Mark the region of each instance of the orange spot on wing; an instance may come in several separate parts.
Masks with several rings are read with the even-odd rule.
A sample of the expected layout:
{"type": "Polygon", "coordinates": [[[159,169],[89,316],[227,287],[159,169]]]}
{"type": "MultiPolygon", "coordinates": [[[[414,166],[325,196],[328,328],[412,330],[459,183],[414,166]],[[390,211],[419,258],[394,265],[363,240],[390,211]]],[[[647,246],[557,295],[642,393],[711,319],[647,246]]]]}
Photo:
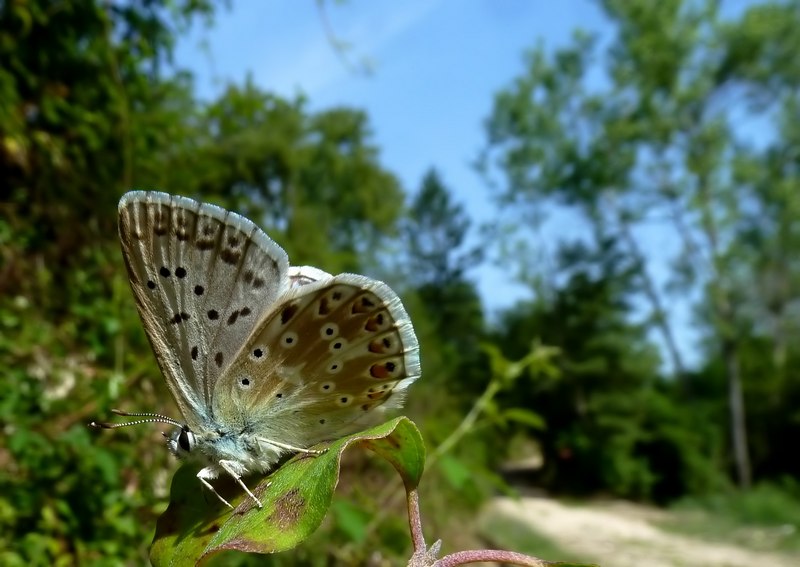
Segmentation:
{"type": "Polygon", "coordinates": [[[370,374],[373,378],[384,379],[390,377],[390,372],[384,365],[380,364],[373,364],[370,369],[370,374]]]}

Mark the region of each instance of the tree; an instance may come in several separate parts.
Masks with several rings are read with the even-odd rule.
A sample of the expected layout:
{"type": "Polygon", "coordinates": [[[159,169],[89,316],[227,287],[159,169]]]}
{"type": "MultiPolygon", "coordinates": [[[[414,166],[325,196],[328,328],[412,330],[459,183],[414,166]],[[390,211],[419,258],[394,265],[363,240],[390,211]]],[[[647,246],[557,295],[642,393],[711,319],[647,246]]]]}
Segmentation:
{"type": "Polygon", "coordinates": [[[374,269],[383,246],[396,231],[398,220],[403,211],[404,194],[396,178],[379,163],[378,151],[373,142],[367,116],[359,110],[339,108],[309,114],[302,97],[287,100],[259,89],[248,80],[243,86],[230,85],[219,99],[197,110],[197,137],[176,152],[162,182],[169,187],[179,187],[185,193],[209,197],[262,223],[266,230],[285,245],[294,265],[315,264],[329,272],[360,271],[369,265],[374,269]]]}
{"type": "Polygon", "coordinates": [[[420,315],[430,327],[423,330],[423,348],[428,354],[426,368],[430,376],[435,377],[440,385],[451,385],[455,383],[462,394],[466,394],[465,385],[471,383],[479,393],[488,379],[485,366],[478,363],[480,356],[479,344],[484,332],[483,309],[475,284],[468,279],[468,273],[479,265],[483,257],[480,249],[467,243],[472,223],[462,205],[456,202],[436,171],[432,169],[425,174],[420,188],[412,200],[401,229],[405,251],[402,269],[420,302],[420,315]]]}
{"type": "MultiPolygon", "coordinates": [[[[34,289],[20,264],[46,265],[57,280],[83,260],[73,251],[97,240],[98,235],[113,231],[115,206],[118,195],[135,181],[133,173],[159,161],[167,137],[157,128],[175,119],[170,107],[186,114],[186,81],[180,76],[165,80],[160,73],[170,59],[175,30],[199,16],[212,17],[214,2],[203,0],[103,3],[92,0],[79,0],[53,5],[48,2],[3,2],[0,8],[0,177],[3,181],[2,199],[7,230],[14,235],[14,244],[6,250],[0,288],[7,293],[34,289]],[[105,218],[100,225],[91,222],[73,223],[74,219],[105,218]]],[[[45,293],[36,299],[52,307],[45,293]]]]}
{"type": "Polygon", "coordinates": [[[310,113],[300,99],[287,101],[248,84],[230,87],[219,99],[204,105],[193,98],[191,76],[168,65],[175,36],[192,17],[214,15],[211,1],[73,2],[0,2],[0,272],[0,363],[6,370],[0,378],[0,419],[5,436],[0,458],[1,564],[140,563],[157,513],[144,503],[166,498],[166,473],[171,465],[157,430],[122,431],[118,436],[91,435],[86,425],[115,407],[176,415],[135,311],[119,249],[116,207],[120,194],[132,188],[156,189],[222,202],[251,217],[288,249],[293,264],[310,263],[331,271],[371,269],[387,238],[396,233],[404,195],[394,176],[380,164],[365,113],[347,108],[310,113]]]}
{"type": "Polygon", "coordinates": [[[541,414],[548,427],[532,432],[539,441],[545,466],[536,481],[555,490],[582,493],[604,492],[628,498],[653,499],[662,503],[689,493],[697,493],[720,486],[714,456],[718,439],[705,417],[711,413],[697,404],[690,409],[675,398],[674,385],[659,376],[660,356],[648,336],[647,325],[631,321],[635,308],[633,291],[638,284],[638,266],[616,236],[598,234],[596,243],[589,245],[579,242],[561,245],[551,284],[533,301],[523,302],[505,311],[494,339],[509,358],[529,349],[533,339],[558,349],[558,378],[519,383],[499,399],[504,406],[526,407],[541,414]]]}
{"type": "Polygon", "coordinates": [[[164,77],[176,30],[198,16],[212,17],[214,3],[194,0],[104,3],[91,0],[0,2],[0,288],[0,360],[4,368],[0,420],[5,426],[0,506],[4,511],[0,563],[11,565],[140,561],[145,529],[134,518],[135,497],[125,499],[126,469],[135,462],[145,467],[135,482],[156,487],[157,471],[167,462],[158,444],[143,435],[114,449],[90,438],[85,424],[100,406],[142,402],[158,410],[157,383],[138,383],[141,375],[158,376],[155,366],[131,354],[148,348],[129,300],[116,238],[116,203],[120,194],[134,183],[134,172],[160,169],[169,139],[184,128],[193,103],[185,76],[164,77]],[[127,387],[122,395],[123,372],[127,373],[127,387]]]}
{"type": "MultiPolygon", "coordinates": [[[[740,356],[743,338],[754,322],[748,314],[765,299],[752,284],[759,272],[758,259],[773,255],[760,249],[748,255],[745,236],[752,228],[753,211],[774,209],[774,195],[756,190],[738,174],[746,163],[764,163],[762,154],[742,120],[773,120],[770,136],[778,148],[795,147],[783,123],[796,95],[799,76],[795,59],[785,55],[796,51],[798,38],[788,31],[800,23],[800,3],[777,2],[751,6],[738,19],[725,19],[716,2],[670,0],[656,5],[643,1],[609,0],[601,3],[618,33],[607,50],[603,87],[588,80],[597,40],[579,33],[573,46],[548,58],[541,49],[529,54],[525,73],[497,96],[488,129],[489,147],[484,165],[500,169],[507,181],[504,198],[519,203],[559,202],[579,210],[592,225],[620,234],[629,255],[638,260],[642,293],[650,305],[651,319],[661,331],[678,378],[688,376],[678,351],[664,301],[638,237],[643,226],[656,223],[683,247],[672,266],[672,284],[686,292],[698,289],[703,299],[697,304],[709,338],[710,356],[722,359],[730,411],[729,428],[737,479],[744,488],[751,483],[744,393],[749,377],[743,376],[740,356]]],[[[776,165],[764,171],[760,186],[795,186],[780,173],[795,169],[795,151],[779,152],[776,165]]],[[[787,242],[779,231],[759,242],[784,248],[787,242]]]]}

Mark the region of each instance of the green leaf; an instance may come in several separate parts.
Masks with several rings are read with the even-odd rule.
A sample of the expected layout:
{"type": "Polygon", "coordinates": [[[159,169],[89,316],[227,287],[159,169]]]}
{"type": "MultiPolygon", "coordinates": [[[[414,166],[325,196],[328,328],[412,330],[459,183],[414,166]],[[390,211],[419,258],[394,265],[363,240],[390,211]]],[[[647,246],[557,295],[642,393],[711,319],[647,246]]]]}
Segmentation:
{"type": "Polygon", "coordinates": [[[461,489],[474,477],[474,471],[457,458],[444,454],[439,461],[440,468],[449,484],[456,490],[461,489]]]}
{"type": "Polygon", "coordinates": [[[425,451],[421,436],[415,425],[405,417],[398,417],[392,421],[330,443],[326,452],[319,456],[298,455],[250,488],[264,505],[260,510],[232,479],[215,480],[215,489],[236,508],[232,512],[203,488],[195,477],[197,467],[183,466],[176,472],[172,483],[170,504],[159,520],[150,554],[151,563],[156,566],[168,565],[172,566],[195,565],[222,551],[231,550],[258,553],[273,553],[290,549],[311,535],[322,522],[330,506],[339,475],[342,451],[354,444],[370,449],[391,463],[402,478],[407,489],[416,488],[424,469],[425,451]]]}
{"type": "Polygon", "coordinates": [[[526,425],[536,429],[545,429],[546,424],[540,414],[523,408],[512,408],[502,413],[503,418],[512,421],[526,425]]]}
{"type": "Polygon", "coordinates": [[[366,535],[366,530],[372,516],[361,508],[348,501],[335,501],[332,506],[332,510],[338,526],[353,542],[362,543],[366,535]]]}

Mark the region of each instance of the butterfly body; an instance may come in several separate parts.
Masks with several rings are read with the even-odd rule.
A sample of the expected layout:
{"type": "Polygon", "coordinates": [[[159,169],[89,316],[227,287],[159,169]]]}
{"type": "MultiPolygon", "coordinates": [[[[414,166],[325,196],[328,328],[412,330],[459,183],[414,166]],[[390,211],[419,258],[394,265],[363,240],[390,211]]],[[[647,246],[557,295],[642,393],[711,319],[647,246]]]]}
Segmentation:
{"type": "Polygon", "coordinates": [[[249,433],[244,433],[240,431],[219,429],[215,431],[191,432],[190,442],[181,444],[181,435],[184,431],[179,429],[170,436],[168,443],[169,448],[177,457],[201,463],[205,466],[215,469],[220,460],[231,461],[240,463],[241,474],[260,473],[270,470],[279,459],[284,451],[278,448],[272,448],[259,441],[259,436],[249,433]]]}
{"type": "Polygon", "coordinates": [[[205,465],[197,477],[213,491],[207,481],[227,471],[250,493],[241,481],[242,475],[270,471],[285,453],[310,450],[313,445],[354,432],[374,422],[383,409],[400,406],[406,387],[419,376],[418,344],[408,316],[396,294],[384,283],[354,274],[331,275],[314,267],[290,267],[286,253],[251,221],[218,207],[162,193],[137,191],[125,194],[119,204],[122,249],[140,317],[168,386],[185,420],[168,439],[169,449],[179,457],[197,460],[205,465]]]}

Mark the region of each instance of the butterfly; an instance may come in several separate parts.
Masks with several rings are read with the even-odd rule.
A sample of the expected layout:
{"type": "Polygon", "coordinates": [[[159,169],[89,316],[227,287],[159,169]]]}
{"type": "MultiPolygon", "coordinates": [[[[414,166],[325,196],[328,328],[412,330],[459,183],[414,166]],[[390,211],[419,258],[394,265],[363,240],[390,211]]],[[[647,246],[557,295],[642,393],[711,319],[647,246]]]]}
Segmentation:
{"type": "Polygon", "coordinates": [[[119,229],[122,251],[138,312],[164,378],[183,416],[183,422],[154,413],[131,413],[113,410],[115,414],[143,418],[128,423],[90,423],[93,427],[112,428],[159,421],[176,426],[166,443],[175,456],[200,462],[202,466],[196,477],[227,506],[232,507],[208,482],[224,474],[230,475],[260,508],[262,504],[241,479],[246,475],[271,471],[283,456],[292,453],[319,454],[309,447],[356,432],[375,422],[384,409],[401,407],[407,387],[420,376],[419,346],[412,324],[398,296],[384,283],[356,274],[333,275],[313,267],[290,267],[286,252],[250,220],[216,206],[158,192],[128,192],[119,201],[119,229]]]}

